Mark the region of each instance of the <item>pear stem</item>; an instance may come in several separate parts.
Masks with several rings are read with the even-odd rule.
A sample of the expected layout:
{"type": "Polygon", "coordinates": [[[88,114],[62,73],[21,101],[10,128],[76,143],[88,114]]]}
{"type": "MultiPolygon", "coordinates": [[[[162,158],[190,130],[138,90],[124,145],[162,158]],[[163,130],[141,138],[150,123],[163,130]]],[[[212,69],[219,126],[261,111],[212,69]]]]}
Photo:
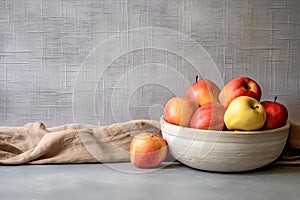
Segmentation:
{"type": "Polygon", "coordinates": [[[198,75],[196,75],[196,83],[198,83],[198,75]]]}
{"type": "Polygon", "coordinates": [[[275,96],[274,100],[274,104],[276,102],[277,98],[277,96],[275,96]]]}

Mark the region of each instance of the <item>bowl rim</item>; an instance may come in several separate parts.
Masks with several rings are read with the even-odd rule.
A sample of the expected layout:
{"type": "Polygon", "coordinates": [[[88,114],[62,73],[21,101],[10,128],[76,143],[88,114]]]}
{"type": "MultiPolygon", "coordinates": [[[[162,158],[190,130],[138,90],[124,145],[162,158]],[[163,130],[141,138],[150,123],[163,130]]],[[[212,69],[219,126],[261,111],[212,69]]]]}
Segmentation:
{"type": "Polygon", "coordinates": [[[164,115],[163,114],[160,118],[160,122],[161,128],[162,130],[162,125],[163,123],[167,124],[167,125],[175,128],[179,128],[195,132],[195,131],[201,133],[210,133],[208,132],[214,133],[219,132],[223,134],[234,135],[250,135],[267,134],[272,134],[289,129],[290,127],[290,123],[288,120],[284,126],[274,129],[263,130],[247,131],[228,130],[211,130],[199,129],[187,127],[175,125],[168,122],[164,119],[164,115]]]}

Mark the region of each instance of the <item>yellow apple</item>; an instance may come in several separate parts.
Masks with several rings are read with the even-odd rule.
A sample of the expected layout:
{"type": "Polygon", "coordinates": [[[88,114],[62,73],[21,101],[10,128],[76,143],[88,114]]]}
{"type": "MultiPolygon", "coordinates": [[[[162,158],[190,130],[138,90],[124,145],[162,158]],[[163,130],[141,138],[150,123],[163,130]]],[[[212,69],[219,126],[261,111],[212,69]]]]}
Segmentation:
{"type": "Polygon", "coordinates": [[[262,128],[266,120],[266,112],[262,104],[257,100],[251,97],[247,96],[242,96],[235,98],[228,106],[224,115],[224,120],[226,127],[230,130],[243,130],[247,131],[256,130],[262,128]]]}

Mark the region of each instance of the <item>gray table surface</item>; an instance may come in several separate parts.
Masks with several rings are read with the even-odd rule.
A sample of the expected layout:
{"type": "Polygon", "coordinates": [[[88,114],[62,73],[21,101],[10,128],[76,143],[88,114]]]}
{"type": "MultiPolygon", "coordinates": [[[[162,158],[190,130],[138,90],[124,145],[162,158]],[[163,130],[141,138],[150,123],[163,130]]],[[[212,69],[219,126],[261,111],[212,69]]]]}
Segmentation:
{"type": "Polygon", "coordinates": [[[162,167],[151,169],[139,169],[128,163],[104,164],[77,164],[55,165],[34,165],[12,166],[0,166],[0,200],[27,199],[132,199],[141,199],[145,200],[150,199],[206,199],[223,200],[228,199],[233,200],[254,199],[291,200],[289,199],[298,200],[300,195],[300,166],[272,166],[258,170],[245,173],[225,174],[208,172],[192,169],[175,162],[170,163],[163,163],[162,167]]]}

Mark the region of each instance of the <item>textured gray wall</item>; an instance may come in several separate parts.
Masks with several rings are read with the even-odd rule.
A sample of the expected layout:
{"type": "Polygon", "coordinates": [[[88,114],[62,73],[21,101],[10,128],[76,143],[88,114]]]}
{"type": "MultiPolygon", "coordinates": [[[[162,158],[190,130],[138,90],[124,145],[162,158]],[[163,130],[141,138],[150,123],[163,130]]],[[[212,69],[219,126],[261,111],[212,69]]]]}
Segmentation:
{"type": "MultiPolygon", "coordinates": [[[[238,75],[244,75],[252,77],[259,82],[263,90],[263,99],[272,99],[274,95],[279,96],[279,100],[287,105],[290,112],[290,119],[300,122],[300,11],[300,0],[152,0],[25,0],[0,0],[0,125],[19,125],[33,121],[42,121],[48,126],[76,122],[106,124],[129,119],[146,118],[157,119],[162,112],[162,107],[166,100],[173,95],[183,95],[187,83],[193,83],[195,74],[201,72],[204,78],[206,73],[201,70],[206,67],[207,63],[190,63],[184,57],[169,50],[178,44],[179,53],[184,45],[190,48],[193,39],[203,46],[216,64],[219,75],[225,82],[238,75]],[[164,34],[160,41],[151,35],[145,39],[146,33],[129,32],[124,39],[122,35],[125,31],[144,27],[159,27],[169,30],[175,31],[175,43],[170,42],[173,34],[164,34]],[[170,45],[165,49],[140,47],[148,47],[154,45],[170,45]],[[181,33],[189,38],[181,37],[181,33]],[[126,47],[131,50],[126,52],[126,47]]],[[[192,50],[188,56],[192,59],[198,57],[197,50],[193,56],[192,50]]]]}

